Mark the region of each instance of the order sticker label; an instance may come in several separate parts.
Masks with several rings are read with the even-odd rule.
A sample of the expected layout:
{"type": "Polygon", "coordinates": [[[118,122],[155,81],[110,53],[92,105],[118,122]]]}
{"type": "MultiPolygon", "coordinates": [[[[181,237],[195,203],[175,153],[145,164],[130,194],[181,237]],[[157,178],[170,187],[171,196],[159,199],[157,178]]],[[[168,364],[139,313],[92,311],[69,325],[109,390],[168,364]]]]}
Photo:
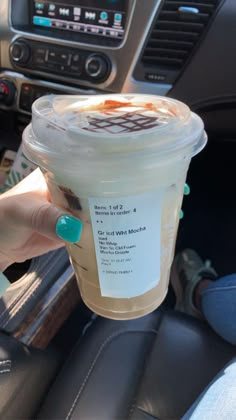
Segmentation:
{"type": "Polygon", "coordinates": [[[89,204],[94,238],[100,285],[101,295],[105,297],[122,298],[129,298],[141,295],[150,290],[158,284],[160,280],[161,219],[162,209],[162,193],[159,191],[152,191],[141,195],[125,197],[107,198],[94,197],[89,199],[89,204]]]}

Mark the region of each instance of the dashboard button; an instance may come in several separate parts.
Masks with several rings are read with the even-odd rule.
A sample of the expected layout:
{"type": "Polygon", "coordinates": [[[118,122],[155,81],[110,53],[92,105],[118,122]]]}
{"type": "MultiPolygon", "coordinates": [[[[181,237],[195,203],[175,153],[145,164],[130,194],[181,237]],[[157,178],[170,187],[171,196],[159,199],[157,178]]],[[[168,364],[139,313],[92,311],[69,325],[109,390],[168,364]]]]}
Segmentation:
{"type": "Polygon", "coordinates": [[[72,57],[71,61],[74,63],[78,63],[80,60],[80,56],[77,52],[76,54],[72,55],[72,57]]]}
{"type": "Polygon", "coordinates": [[[49,62],[45,63],[45,67],[46,71],[47,69],[49,70],[58,71],[59,69],[59,65],[55,63],[54,63],[49,62]]]}
{"type": "Polygon", "coordinates": [[[36,56],[40,57],[45,58],[46,53],[46,49],[41,47],[37,48],[36,47],[35,52],[36,56]]]}
{"type": "Polygon", "coordinates": [[[57,73],[66,73],[70,72],[70,68],[67,66],[56,63],[52,63],[48,62],[44,64],[44,69],[49,71],[53,71],[57,73]]]}
{"type": "Polygon", "coordinates": [[[69,60],[69,55],[64,53],[60,53],[59,56],[60,62],[63,63],[67,64],[69,60]]]}
{"type": "Polygon", "coordinates": [[[78,74],[79,76],[82,72],[82,70],[80,66],[76,65],[71,65],[70,67],[70,71],[71,71],[78,74]]]}
{"type": "Polygon", "coordinates": [[[47,59],[48,61],[52,61],[55,62],[56,58],[56,53],[54,51],[50,51],[49,49],[47,59]]]}
{"type": "Polygon", "coordinates": [[[33,100],[32,95],[33,97],[33,88],[31,85],[27,84],[23,84],[21,88],[20,100],[19,104],[21,109],[27,111],[31,111],[31,108],[33,100]]]}
{"type": "Polygon", "coordinates": [[[23,110],[30,112],[31,110],[32,105],[32,101],[30,97],[24,98],[24,97],[20,99],[20,108],[23,110]]]}
{"type": "Polygon", "coordinates": [[[70,59],[70,54],[66,53],[62,50],[63,51],[50,50],[50,48],[47,52],[46,59],[48,62],[53,63],[62,64],[66,65],[69,63],[70,59]]]}
{"type": "Polygon", "coordinates": [[[35,57],[34,62],[35,64],[40,65],[44,65],[45,63],[45,62],[44,58],[40,57],[36,56],[38,57],[35,57]]]}
{"type": "Polygon", "coordinates": [[[31,85],[25,84],[24,85],[23,83],[22,88],[21,94],[25,96],[31,96],[32,92],[32,88],[31,85]]]}

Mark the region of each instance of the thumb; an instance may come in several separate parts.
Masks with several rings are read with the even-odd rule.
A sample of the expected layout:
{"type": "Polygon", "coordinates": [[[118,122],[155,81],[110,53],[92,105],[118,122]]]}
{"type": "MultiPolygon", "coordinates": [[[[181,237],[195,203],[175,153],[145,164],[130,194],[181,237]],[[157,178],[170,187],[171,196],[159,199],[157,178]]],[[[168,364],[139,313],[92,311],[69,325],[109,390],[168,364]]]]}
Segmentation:
{"type": "Polygon", "coordinates": [[[67,213],[53,204],[52,203],[39,200],[33,200],[29,209],[30,213],[28,220],[28,223],[30,223],[32,230],[36,231],[41,234],[53,240],[58,240],[58,238],[68,242],[74,243],[79,241],[81,236],[83,226],[81,221],[73,216],[67,213]]]}

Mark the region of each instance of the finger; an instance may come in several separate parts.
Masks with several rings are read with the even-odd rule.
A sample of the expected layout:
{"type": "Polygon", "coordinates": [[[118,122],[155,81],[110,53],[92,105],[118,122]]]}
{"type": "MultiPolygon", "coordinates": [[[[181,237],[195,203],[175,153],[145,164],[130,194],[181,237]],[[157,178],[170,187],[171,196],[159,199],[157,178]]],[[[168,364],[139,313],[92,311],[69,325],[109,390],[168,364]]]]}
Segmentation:
{"type": "MultiPolygon", "coordinates": [[[[37,233],[35,233],[35,238],[32,238],[29,245],[28,246],[28,250],[26,250],[26,252],[24,248],[24,254],[22,254],[22,261],[26,260],[25,259],[25,254],[27,251],[28,258],[31,258],[42,255],[48,252],[64,247],[64,243],[60,240],[59,239],[55,240],[53,240],[37,233]]],[[[19,260],[19,255],[18,258],[19,260]]]]}
{"type": "MultiPolygon", "coordinates": [[[[15,250],[11,250],[11,262],[6,265],[6,267],[15,262],[22,262],[28,259],[28,260],[34,257],[39,256],[51,251],[64,247],[65,244],[59,239],[55,240],[48,238],[44,235],[42,235],[37,232],[35,232],[31,238],[26,242],[22,248],[15,250]]],[[[1,261],[1,254],[0,259],[1,261]]]]}
{"type": "Polygon", "coordinates": [[[65,214],[63,210],[52,204],[48,202],[43,201],[39,204],[39,200],[34,200],[34,204],[31,203],[30,214],[28,218],[31,228],[39,233],[44,235],[49,238],[53,240],[60,238],[64,241],[75,243],[79,241],[82,233],[82,228],[83,226],[81,221],[73,216],[69,214],[65,214]]]}
{"type": "Polygon", "coordinates": [[[29,191],[34,192],[39,196],[43,196],[45,195],[47,191],[47,187],[46,182],[42,173],[40,169],[38,168],[35,170],[16,185],[5,193],[5,196],[15,196],[21,194],[31,192],[29,191]]]}

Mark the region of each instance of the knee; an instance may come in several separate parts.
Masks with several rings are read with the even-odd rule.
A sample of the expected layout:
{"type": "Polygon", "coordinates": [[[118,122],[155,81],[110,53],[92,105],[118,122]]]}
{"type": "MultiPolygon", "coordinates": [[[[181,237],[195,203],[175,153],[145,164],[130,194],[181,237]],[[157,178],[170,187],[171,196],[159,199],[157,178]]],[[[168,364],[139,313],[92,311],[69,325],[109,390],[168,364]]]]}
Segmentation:
{"type": "Polygon", "coordinates": [[[202,311],[206,319],[212,328],[223,338],[232,344],[236,345],[236,274],[223,277],[210,285],[202,292],[202,300],[201,298],[202,311]]]}

